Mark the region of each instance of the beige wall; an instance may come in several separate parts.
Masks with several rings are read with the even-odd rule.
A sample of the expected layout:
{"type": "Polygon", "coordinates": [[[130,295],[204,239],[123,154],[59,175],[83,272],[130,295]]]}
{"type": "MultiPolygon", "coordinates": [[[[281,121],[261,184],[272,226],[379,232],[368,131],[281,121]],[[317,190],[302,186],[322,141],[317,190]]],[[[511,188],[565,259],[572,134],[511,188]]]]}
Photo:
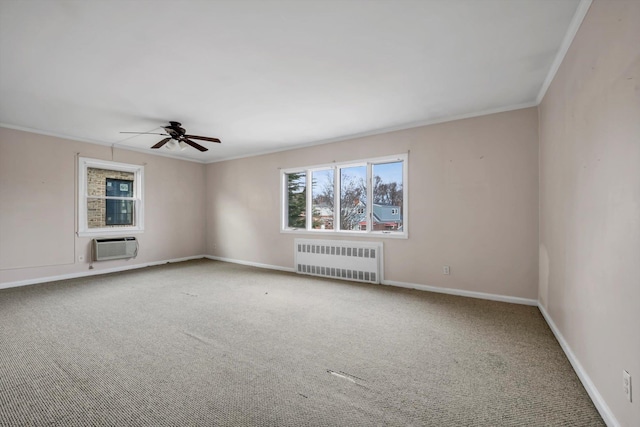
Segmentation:
{"type": "Polygon", "coordinates": [[[617,420],[624,426],[640,426],[640,1],[594,1],[539,109],[540,114],[540,300],[617,420]],[[622,391],[622,369],[631,373],[635,382],[635,402],[626,401],[622,391]]]}
{"type": "Polygon", "coordinates": [[[279,229],[280,219],[279,169],[389,155],[409,152],[409,239],[385,239],[385,280],[526,298],[537,298],[538,268],[538,121],[536,108],[520,110],[446,123],[267,155],[209,164],[206,171],[207,189],[208,253],[219,257],[289,268],[293,268],[293,238],[314,236],[281,234],[279,229]],[[442,275],[442,265],[451,265],[451,276],[442,275]]]}
{"type": "Polygon", "coordinates": [[[539,109],[531,108],[256,157],[204,165],[0,128],[0,284],[88,271],[88,262],[78,262],[79,255],[89,258],[89,238],[76,238],[76,155],[145,165],[146,233],[139,235],[141,250],[137,260],[95,263],[96,270],[198,255],[205,253],[235,260],[292,268],[294,235],[280,233],[279,169],[409,152],[409,239],[385,239],[385,280],[528,298],[538,298],[613,416],[624,427],[640,423],[639,387],[640,373],[640,65],[640,2],[595,0],[539,109]],[[636,395],[634,403],[627,402],[622,392],[622,369],[634,376],[636,395]],[[442,265],[451,265],[451,276],[441,275],[442,265]]]}
{"type": "Polygon", "coordinates": [[[76,191],[77,155],[92,158],[145,165],[145,233],[136,235],[141,243],[137,259],[107,261],[94,264],[95,270],[114,268],[205,254],[205,223],[203,194],[205,194],[204,165],[124,150],[109,147],[67,140],[4,128],[0,128],[0,284],[60,275],[88,272],[90,255],[90,238],[76,238],[76,191]],[[85,262],[77,261],[80,255],[84,256],[85,262]]]}

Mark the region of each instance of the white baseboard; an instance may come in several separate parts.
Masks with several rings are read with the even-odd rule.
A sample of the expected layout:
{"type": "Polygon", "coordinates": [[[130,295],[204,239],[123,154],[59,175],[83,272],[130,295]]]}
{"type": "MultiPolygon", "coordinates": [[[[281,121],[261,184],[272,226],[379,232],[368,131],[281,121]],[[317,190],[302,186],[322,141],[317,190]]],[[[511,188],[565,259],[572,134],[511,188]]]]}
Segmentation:
{"type": "MultiPolygon", "coordinates": [[[[513,303],[533,306],[537,306],[538,302],[537,300],[477,292],[436,287],[425,285],[386,280],[382,280],[381,284],[420,290],[475,298],[513,303]]],[[[227,262],[275,270],[290,272],[295,272],[295,268],[289,268],[234,259],[207,255],[206,258],[214,260],[227,262]]]]}
{"type": "Polygon", "coordinates": [[[382,280],[382,285],[388,285],[431,292],[448,294],[452,295],[468,297],[480,299],[497,301],[532,306],[538,306],[538,300],[509,296],[479,292],[431,286],[427,285],[387,280],[382,280]]]}
{"type": "MultiPolygon", "coordinates": [[[[185,261],[204,258],[213,260],[287,272],[295,272],[294,268],[283,267],[279,266],[209,255],[199,255],[195,256],[124,266],[107,269],[93,270],[54,276],[43,277],[13,282],[8,282],[0,284],[0,289],[22,286],[55,281],[77,278],[123,271],[170,263],[185,261]]],[[[400,287],[447,294],[483,299],[535,306],[539,303],[535,300],[478,292],[437,287],[419,284],[400,282],[396,281],[382,280],[381,284],[400,287]]]]}
{"type": "Polygon", "coordinates": [[[203,257],[213,260],[226,262],[243,265],[251,266],[255,267],[268,269],[289,272],[295,272],[295,268],[290,268],[273,265],[253,262],[241,260],[222,257],[216,256],[206,255],[203,257]]]}
{"type": "Polygon", "coordinates": [[[193,256],[159,261],[150,262],[138,264],[122,266],[106,269],[99,269],[61,275],[36,278],[12,282],[0,283],[0,289],[31,285],[36,284],[70,279],[91,276],[111,273],[142,268],[152,266],[198,259],[206,258],[208,256],[202,255],[193,256]]]}
{"type": "Polygon", "coordinates": [[[604,421],[608,427],[622,427],[617,420],[592,381],[578,360],[568,344],[551,318],[542,304],[538,304],[538,308],[552,331],[579,378],[604,421]]]}

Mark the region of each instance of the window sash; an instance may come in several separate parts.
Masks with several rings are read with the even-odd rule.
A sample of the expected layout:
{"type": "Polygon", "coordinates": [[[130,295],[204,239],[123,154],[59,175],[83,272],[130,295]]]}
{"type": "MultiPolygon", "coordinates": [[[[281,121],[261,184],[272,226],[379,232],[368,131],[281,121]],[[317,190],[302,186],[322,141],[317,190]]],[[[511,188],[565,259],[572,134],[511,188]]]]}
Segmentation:
{"type": "MultiPolygon", "coordinates": [[[[330,168],[314,169],[309,171],[311,175],[312,207],[312,215],[316,214],[315,210],[317,207],[319,216],[318,221],[320,223],[315,225],[312,218],[311,228],[315,230],[333,230],[336,224],[335,195],[331,201],[330,200],[331,217],[325,217],[323,218],[321,209],[327,209],[327,207],[319,203],[316,206],[316,196],[320,198],[325,203],[330,201],[325,199],[327,195],[322,192],[323,191],[321,187],[317,188],[315,186],[318,182],[318,180],[325,177],[332,181],[335,187],[335,168],[330,168]],[[329,221],[330,228],[321,228],[325,225],[325,221],[329,221]],[[314,227],[317,225],[320,227],[314,227]]],[[[327,181],[323,181],[323,184],[327,185],[327,181]]]]}
{"type": "Polygon", "coordinates": [[[86,195],[85,198],[88,199],[112,200],[127,200],[138,201],[141,199],[134,197],[128,197],[108,196],[92,196],[86,195]]]}

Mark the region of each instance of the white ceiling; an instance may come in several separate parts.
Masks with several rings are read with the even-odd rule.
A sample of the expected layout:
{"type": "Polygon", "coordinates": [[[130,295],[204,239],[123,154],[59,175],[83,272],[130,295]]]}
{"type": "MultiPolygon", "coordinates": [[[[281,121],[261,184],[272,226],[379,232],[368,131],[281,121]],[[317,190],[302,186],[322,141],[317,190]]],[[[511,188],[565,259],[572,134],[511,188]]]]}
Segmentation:
{"type": "Polygon", "coordinates": [[[203,154],[191,148],[177,153],[163,149],[152,152],[205,162],[274,151],[490,112],[535,105],[546,88],[545,79],[554,73],[554,59],[562,56],[584,14],[586,0],[465,0],[360,0],[120,1],[0,0],[0,125],[131,149],[146,150],[163,137],[153,135],[125,136],[119,131],[157,131],[169,120],[180,121],[190,134],[221,137],[223,144],[201,143],[210,149],[203,154]]]}

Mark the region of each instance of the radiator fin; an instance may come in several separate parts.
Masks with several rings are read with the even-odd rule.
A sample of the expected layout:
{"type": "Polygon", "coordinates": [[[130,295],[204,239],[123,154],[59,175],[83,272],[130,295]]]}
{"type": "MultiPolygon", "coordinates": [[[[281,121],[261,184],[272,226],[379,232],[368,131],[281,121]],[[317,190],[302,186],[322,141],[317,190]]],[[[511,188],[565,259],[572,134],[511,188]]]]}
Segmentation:
{"type": "Polygon", "coordinates": [[[296,269],[297,273],[332,278],[373,283],[379,283],[381,279],[382,251],[382,243],[337,241],[328,241],[301,239],[296,239],[294,244],[296,269]]]}

